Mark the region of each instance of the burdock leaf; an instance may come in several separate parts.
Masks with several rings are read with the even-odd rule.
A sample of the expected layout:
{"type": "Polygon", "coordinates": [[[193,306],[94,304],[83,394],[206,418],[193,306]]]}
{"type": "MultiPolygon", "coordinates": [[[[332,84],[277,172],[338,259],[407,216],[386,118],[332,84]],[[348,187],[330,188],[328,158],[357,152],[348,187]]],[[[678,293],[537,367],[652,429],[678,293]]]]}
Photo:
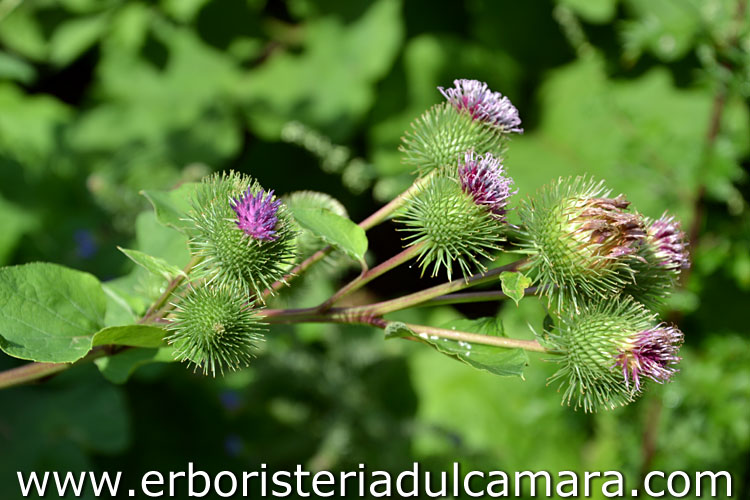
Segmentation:
{"type": "Polygon", "coordinates": [[[97,366],[104,377],[111,382],[117,384],[121,384],[127,381],[137,368],[143,365],[159,362],[165,363],[174,362],[174,349],[171,347],[161,347],[159,348],[140,348],[130,349],[111,356],[101,358],[94,360],[97,366]]]}
{"type": "Polygon", "coordinates": [[[412,336],[416,334],[403,322],[395,322],[389,322],[385,329],[385,335],[386,339],[404,337],[412,336]]]}
{"type": "Polygon", "coordinates": [[[170,280],[179,275],[186,276],[185,273],[176,266],[170,264],[165,260],[137,250],[123,248],[118,246],[118,249],[134,262],[153,274],[160,276],[166,280],[170,280]]]}
{"type": "MultiPolygon", "coordinates": [[[[502,376],[523,376],[523,372],[529,361],[528,355],[525,350],[516,348],[511,349],[442,338],[424,333],[414,335],[430,344],[442,353],[478,369],[502,376]]],[[[449,329],[456,329],[459,325],[463,331],[491,336],[502,336],[502,325],[494,318],[481,318],[477,320],[459,320],[443,327],[449,329]]]]}
{"type": "Polygon", "coordinates": [[[106,298],[99,280],[90,274],[49,263],[33,263],[0,269],[0,349],[14,357],[41,362],[73,362],[83,357],[91,349],[93,336],[103,327],[106,307],[106,298]]]}
{"type": "Polygon", "coordinates": [[[511,272],[505,271],[500,274],[500,278],[502,287],[502,291],[518,305],[520,301],[524,296],[525,289],[529,287],[533,282],[521,272],[511,272]]]}
{"type": "Polygon", "coordinates": [[[336,214],[327,209],[289,208],[293,216],[300,226],[327,242],[327,243],[340,249],[356,260],[363,261],[368,247],[368,241],[364,230],[349,219],[336,214]]]}
{"type": "Polygon", "coordinates": [[[124,326],[116,326],[104,328],[95,334],[93,338],[93,346],[106,345],[118,345],[136,347],[160,347],[165,345],[164,338],[166,334],[165,330],[154,326],[144,325],[128,325],[124,326]]]}

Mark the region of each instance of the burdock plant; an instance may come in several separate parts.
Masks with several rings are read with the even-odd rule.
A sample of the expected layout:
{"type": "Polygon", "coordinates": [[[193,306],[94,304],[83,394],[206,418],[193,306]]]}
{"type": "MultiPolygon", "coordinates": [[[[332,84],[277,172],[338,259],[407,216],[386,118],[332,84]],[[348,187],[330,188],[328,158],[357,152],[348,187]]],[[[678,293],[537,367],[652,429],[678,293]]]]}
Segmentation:
{"type": "Polygon", "coordinates": [[[636,212],[624,195],[611,192],[603,182],[588,177],[560,178],[515,205],[516,191],[503,155],[511,135],[522,132],[520,116],[508,97],[475,80],[455,80],[453,88],[438,88],[445,98],[414,121],[402,140],[403,161],[417,174],[412,186],[359,224],[351,222],[342,204],[326,194],[306,191],[280,197],[243,172],[218,173],[170,192],[147,192],[159,220],[190,251],[190,262],[180,270],[171,259],[123,249],[157,283],[158,295],[108,286],[109,301],[93,276],[45,263],[0,269],[0,318],[0,348],[12,356],[41,362],[0,374],[0,388],[48,375],[77,360],[119,356],[123,350],[159,348],[160,356],[189,363],[197,371],[214,376],[249,365],[257,354],[263,334],[273,335],[274,323],[324,322],[358,324],[384,329],[387,338],[410,338],[470,365],[499,374],[520,374],[528,361],[526,351],[542,352],[560,366],[549,382],[558,386],[566,404],[588,411],[613,408],[634,401],[650,383],[665,383],[675,375],[683,336],[677,327],[660,321],[654,310],[677,284],[679,273],[689,265],[686,238],[675,219],[666,214],[655,221],[636,212]],[[533,293],[541,295],[550,319],[536,338],[511,338],[484,327],[466,327],[468,331],[393,321],[388,314],[412,307],[513,298],[516,302],[533,293]],[[361,265],[361,273],[316,307],[266,308],[291,302],[295,297],[275,298],[312,266],[335,252],[334,266],[361,265]],[[343,306],[341,300],[385,273],[413,260],[430,277],[446,276],[447,281],[383,301],[343,306]],[[380,263],[368,263],[366,231],[393,217],[404,249],[380,263]],[[497,261],[520,253],[521,259],[498,267],[497,261]],[[481,284],[489,290],[463,292],[481,284]],[[129,318],[119,308],[132,308],[129,318]]]}

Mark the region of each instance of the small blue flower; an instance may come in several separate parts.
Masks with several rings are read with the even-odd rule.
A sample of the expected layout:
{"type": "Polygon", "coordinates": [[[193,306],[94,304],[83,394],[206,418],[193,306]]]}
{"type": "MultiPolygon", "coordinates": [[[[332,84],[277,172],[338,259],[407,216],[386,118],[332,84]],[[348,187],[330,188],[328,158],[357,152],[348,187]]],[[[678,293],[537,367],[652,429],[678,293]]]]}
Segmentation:
{"type": "Polygon", "coordinates": [[[248,189],[244,195],[237,199],[235,199],[232,207],[238,217],[237,224],[246,234],[258,240],[272,241],[276,240],[277,210],[281,204],[280,200],[273,201],[273,197],[274,191],[272,190],[266,194],[262,188],[254,197],[250,189],[248,189]]]}
{"type": "Polygon", "coordinates": [[[81,258],[87,260],[93,257],[98,252],[98,245],[92,232],[86,229],[79,229],[74,232],[74,238],[76,245],[76,254],[81,258]]]}
{"type": "Polygon", "coordinates": [[[456,88],[445,89],[439,86],[438,89],[448,101],[452,105],[459,111],[466,111],[476,120],[481,121],[500,128],[506,133],[514,132],[522,133],[521,122],[518,111],[508,98],[500,93],[491,91],[486,83],[475,80],[459,79],[453,81],[456,88]]]}
{"type": "Polygon", "coordinates": [[[236,391],[230,390],[225,390],[220,393],[219,397],[221,404],[226,410],[230,412],[234,412],[238,410],[242,407],[243,402],[241,397],[236,391]]]}

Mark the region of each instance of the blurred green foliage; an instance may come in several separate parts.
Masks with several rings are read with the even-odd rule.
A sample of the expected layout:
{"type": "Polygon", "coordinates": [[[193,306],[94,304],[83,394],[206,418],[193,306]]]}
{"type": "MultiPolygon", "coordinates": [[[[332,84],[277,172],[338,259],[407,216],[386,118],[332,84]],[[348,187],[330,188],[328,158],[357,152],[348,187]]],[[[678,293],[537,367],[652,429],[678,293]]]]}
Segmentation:
{"type": "MultiPolygon", "coordinates": [[[[72,370],[43,385],[0,391],[0,498],[17,498],[15,470],[122,470],[133,477],[147,470],[183,470],[189,460],[207,471],[292,467],[299,462],[312,469],[408,468],[415,459],[436,470],[458,460],[469,469],[622,470],[634,488],[645,470],[728,470],[734,475],[736,498],[750,498],[750,330],[744,313],[750,297],[750,11],[742,0],[565,0],[530,2],[475,0],[465,2],[309,0],[0,0],[0,265],[48,260],[91,272],[105,280],[109,298],[123,305],[120,322],[146,307],[125,293],[134,281],[143,291],[155,286],[144,271],[134,270],[115,245],[142,250],[174,262],[186,258],[181,243],[158,227],[140,190],[165,189],[229,167],[249,173],[279,194],[313,188],[337,196],[358,220],[412,182],[396,148],[411,120],[441,98],[435,88],[458,78],[477,78],[509,96],[520,110],[526,133],[512,141],[505,164],[523,197],[555,177],[586,173],[605,179],[615,192],[625,192],[638,210],[655,218],[665,209],[679,216],[694,242],[693,267],[683,289],[670,301],[667,313],[687,335],[680,375],[627,409],[583,416],[559,405],[558,395],[544,382],[556,367],[534,354],[524,380],[494,377],[409,342],[382,341],[382,332],[346,326],[308,325],[275,328],[256,364],[248,370],[215,380],[194,375],[177,364],[142,366],[125,386],[110,385],[92,366],[72,370]]],[[[332,292],[337,271],[324,263],[278,304],[313,305],[332,292]]],[[[505,331],[530,338],[529,325],[541,330],[543,305],[528,297],[518,305],[503,303],[505,331]]],[[[498,305],[411,310],[394,318],[438,325],[465,317],[495,315],[498,305]]],[[[366,293],[386,298],[416,285],[417,270],[405,270],[395,278],[378,280],[366,293]]],[[[371,258],[386,259],[401,247],[387,225],[370,233],[371,258]]],[[[115,361],[110,372],[116,381],[145,359],[115,361]]],[[[0,369],[19,362],[0,354],[0,369]]]]}

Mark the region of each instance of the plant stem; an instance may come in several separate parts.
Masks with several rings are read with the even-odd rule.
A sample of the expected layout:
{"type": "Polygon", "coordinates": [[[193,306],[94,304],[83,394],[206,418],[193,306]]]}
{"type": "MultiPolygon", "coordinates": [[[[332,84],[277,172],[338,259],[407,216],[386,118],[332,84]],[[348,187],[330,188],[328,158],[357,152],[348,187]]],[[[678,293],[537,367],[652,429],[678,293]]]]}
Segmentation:
{"type": "MultiPolygon", "coordinates": [[[[490,290],[492,291],[466,292],[443,295],[419,304],[418,306],[435,306],[456,304],[495,301],[507,299],[507,295],[501,291],[490,290]]],[[[537,291],[537,287],[529,287],[524,292],[525,295],[534,295],[537,291]]]]}
{"type": "Polygon", "coordinates": [[[412,196],[419,191],[428,180],[434,175],[434,171],[423,177],[416,179],[410,187],[364,220],[359,224],[363,229],[368,230],[384,221],[404,204],[412,196]]]}
{"type": "MultiPolygon", "coordinates": [[[[323,312],[318,307],[302,309],[275,310],[270,308],[259,312],[268,323],[285,323],[324,322],[368,325],[386,329],[388,322],[382,318],[384,314],[427,302],[453,292],[491,281],[502,272],[518,269],[526,260],[522,259],[510,264],[493,269],[483,274],[477,274],[465,279],[455,280],[395,299],[366,306],[342,308],[332,308],[323,312]]],[[[469,342],[481,343],[503,347],[516,347],[534,351],[544,352],[543,348],[534,341],[495,337],[417,325],[408,325],[414,332],[469,342]]],[[[70,363],[39,363],[35,362],[0,373],[0,389],[22,384],[61,372],[74,365],[70,363]]],[[[139,322],[144,323],[154,319],[171,294],[185,278],[181,275],[172,280],[165,291],[139,322]]],[[[106,345],[92,349],[88,355],[74,364],[82,363],[110,354],[106,345]]],[[[191,261],[186,270],[190,270],[197,262],[191,261]]],[[[398,258],[403,258],[402,253],[392,259],[398,258]]]]}
{"type": "Polygon", "coordinates": [[[417,255],[424,245],[424,243],[419,243],[405,249],[398,254],[385,261],[373,268],[363,272],[356,278],[340,289],[321,305],[317,308],[322,312],[331,308],[337,301],[353,292],[390,270],[408,261],[416,255],[417,255]]]}
{"type": "Polygon", "coordinates": [[[432,336],[471,343],[495,346],[505,348],[520,348],[528,351],[541,352],[549,352],[544,347],[535,340],[527,340],[479,334],[473,333],[406,323],[407,327],[417,334],[418,337],[432,336]]]}
{"type": "MultiPolygon", "coordinates": [[[[327,313],[321,313],[312,308],[307,309],[287,310],[265,310],[264,315],[267,322],[274,323],[325,322],[369,325],[384,329],[388,326],[389,322],[378,316],[358,315],[352,312],[353,308],[344,308],[332,309],[327,313]]],[[[461,341],[507,348],[518,348],[538,352],[549,352],[536,341],[493,336],[406,323],[405,325],[419,336],[420,334],[461,341]]]]}
{"type": "Polygon", "coordinates": [[[503,271],[512,271],[517,269],[526,262],[525,258],[506,265],[492,269],[484,273],[479,273],[471,276],[465,279],[458,279],[398,298],[369,305],[352,308],[349,309],[352,314],[362,314],[374,316],[381,316],[388,313],[411,307],[450,293],[495,280],[503,271]]]}
{"type": "MultiPolygon", "coordinates": [[[[362,221],[357,225],[366,231],[386,220],[389,216],[399,208],[415,193],[419,190],[422,186],[433,174],[431,173],[424,177],[416,179],[414,183],[406,190],[382,207],[362,221]]],[[[274,282],[271,286],[262,293],[262,297],[266,298],[286,285],[293,279],[301,274],[314,264],[321,260],[333,250],[332,246],[327,246],[313,254],[295,267],[280,280],[274,282]]]]}
{"type": "Polygon", "coordinates": [[[161,310],[165,305],[169,299],[170,295],[178,288],[192,269],[199,263],[200,259],[197,257],[192,257],[188,264],[186,265],[181,274],[172,279],[168,284],[166,289],[161,295],[149,308],[144,315],[138,322],[138,324],[145,324],[164,315],[161,310]]]}
{"type": "Polygon", "coordinates": [[[65,370],[74,365],[88,362],[108,354],[108,351],[102,346],[93,349],[83,358],[73,363],[47,363],[33,362],[15,368],[0,372],[0,389],[17,386],[53,375],[65,370]]]}

